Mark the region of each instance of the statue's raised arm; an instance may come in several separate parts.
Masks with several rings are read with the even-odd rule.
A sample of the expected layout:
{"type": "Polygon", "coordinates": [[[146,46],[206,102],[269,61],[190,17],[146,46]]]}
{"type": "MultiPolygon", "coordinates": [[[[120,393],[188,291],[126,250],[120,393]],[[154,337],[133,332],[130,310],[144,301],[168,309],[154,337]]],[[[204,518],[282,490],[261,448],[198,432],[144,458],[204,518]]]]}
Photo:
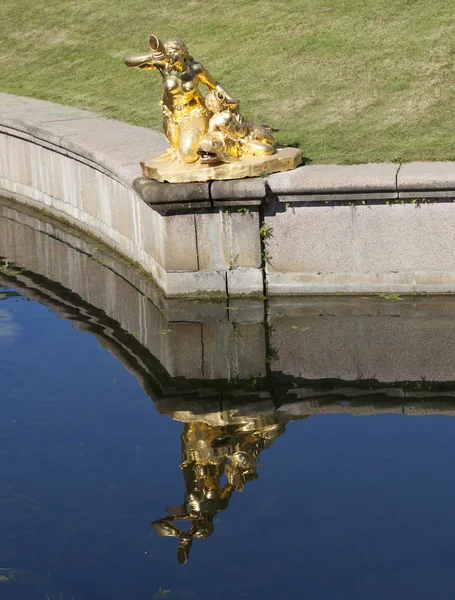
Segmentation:
{"type": "Polygon", "coordinates": [[[124,61],[126,66],[132,68],[139,68],[145,70],[160,70],[165,68],[166,62],[163,46],[156,36],[151,35],[149,40],[151,52],[129,55],[124,61]]]}

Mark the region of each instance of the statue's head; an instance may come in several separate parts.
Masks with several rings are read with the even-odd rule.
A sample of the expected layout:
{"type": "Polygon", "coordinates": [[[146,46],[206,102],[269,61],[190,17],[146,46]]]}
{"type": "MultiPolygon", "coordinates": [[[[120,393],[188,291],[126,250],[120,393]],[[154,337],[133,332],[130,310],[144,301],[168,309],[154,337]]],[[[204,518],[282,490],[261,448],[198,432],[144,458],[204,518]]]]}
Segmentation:
{"type": "Polygon", "coordinates": [[[182,40],[177,38],[166,41],[163,45],[165,54],[170,62],[171,65],[178,68],[183,68],[186,62],[190,57],[188,50],[186,46],[182,40]]]}
{"type": "Polygon", "coordinates": [[[211,112],[216,113],[220,112],[224,109],[226,105],[224,96],[217,90],[215,89],[208,94],[205,99],[205,105],[211,112]]]}
{"type": "Polygon", "coordinates": [[[241,146],[238,140],[232,138],[223,132],[219,131],[208,131],[199,143],[197,153],[201,163],[206,164],[221,162],[230,163],[236,161],[242,154],[241,146]]]}
{"type": "Polygon", "coordinates": [[[205,105],[210,111],[214,113],[218,113],[225,110],[234,110],[238,108],[239,102],[238,100],[232,99],[227,98],[223,92],[218,89],[215,89],[208,93],[205,99],[205,105]]]}

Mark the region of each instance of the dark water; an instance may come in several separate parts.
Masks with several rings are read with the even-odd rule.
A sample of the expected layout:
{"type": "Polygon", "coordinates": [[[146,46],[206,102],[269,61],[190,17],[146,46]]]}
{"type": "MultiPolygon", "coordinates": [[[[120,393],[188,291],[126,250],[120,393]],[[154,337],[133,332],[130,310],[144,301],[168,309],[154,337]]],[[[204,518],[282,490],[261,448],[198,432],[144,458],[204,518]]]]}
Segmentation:
{"type": "Polygon", "coordinates": [[[210,305],[160,300],[132,273],[126,289],[127,267],[90,254],[70,244],[71,233],[42,223],[5,205],[0,219],[0,598],[23,600],[147,600],[160,597],[190,599],[390,599],[451,598],[455,593],[451,566],[455,557],[455,423],[454,364],[455,302],[451,299],[317,299],[266,306],[250,304],[210,305]],[[100,290],[101,269],[110,285],[100,290]]]}

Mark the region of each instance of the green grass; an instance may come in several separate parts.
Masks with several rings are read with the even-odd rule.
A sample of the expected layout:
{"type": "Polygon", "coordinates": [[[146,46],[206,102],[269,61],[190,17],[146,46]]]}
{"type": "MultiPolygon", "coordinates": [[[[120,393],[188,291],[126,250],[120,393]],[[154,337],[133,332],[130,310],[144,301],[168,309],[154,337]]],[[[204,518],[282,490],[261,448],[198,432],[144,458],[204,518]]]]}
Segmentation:
{"type": "Polygon", "coordinates": [[[177,3],[134,0],[0,0],[0,90],[90,109],[127,122],[161,129],[161,119],[158,104],[162,89],[159,74],[126,69],[122,60],[128,53],[146,51],[150,32],[164,39],[178,36],[185,40],[190,50],[228,90],[242,100],[242,112],[250,119],[278,128],[277,138],[283,143],[299,144],[305,156],[317,163],[332,163],[455,159],[455,34],[455,4],[448,0],[200,0],[183,1],[179,14],[173,14],[177,3]]]}

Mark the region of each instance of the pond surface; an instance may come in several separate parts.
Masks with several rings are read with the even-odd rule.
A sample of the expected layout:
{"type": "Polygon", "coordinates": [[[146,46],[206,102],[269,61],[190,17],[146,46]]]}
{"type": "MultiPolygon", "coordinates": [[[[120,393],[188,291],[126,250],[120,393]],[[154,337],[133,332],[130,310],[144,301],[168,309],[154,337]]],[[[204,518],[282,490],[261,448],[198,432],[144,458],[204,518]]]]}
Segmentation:
{"type": "Polygon", "coordinates": [[[455,557],[454,466],[455,462],[455,298],[340,298],[284,299],[267,302],[213,302],[164,300],[148,281],[118,257],[69,230],[4,202],[0,209],[0,597],[8,600],[149,600],[162,597],[206,600],[311,598],[388,599],[451,598],[455,592],[451,566],[455,557]]]}

